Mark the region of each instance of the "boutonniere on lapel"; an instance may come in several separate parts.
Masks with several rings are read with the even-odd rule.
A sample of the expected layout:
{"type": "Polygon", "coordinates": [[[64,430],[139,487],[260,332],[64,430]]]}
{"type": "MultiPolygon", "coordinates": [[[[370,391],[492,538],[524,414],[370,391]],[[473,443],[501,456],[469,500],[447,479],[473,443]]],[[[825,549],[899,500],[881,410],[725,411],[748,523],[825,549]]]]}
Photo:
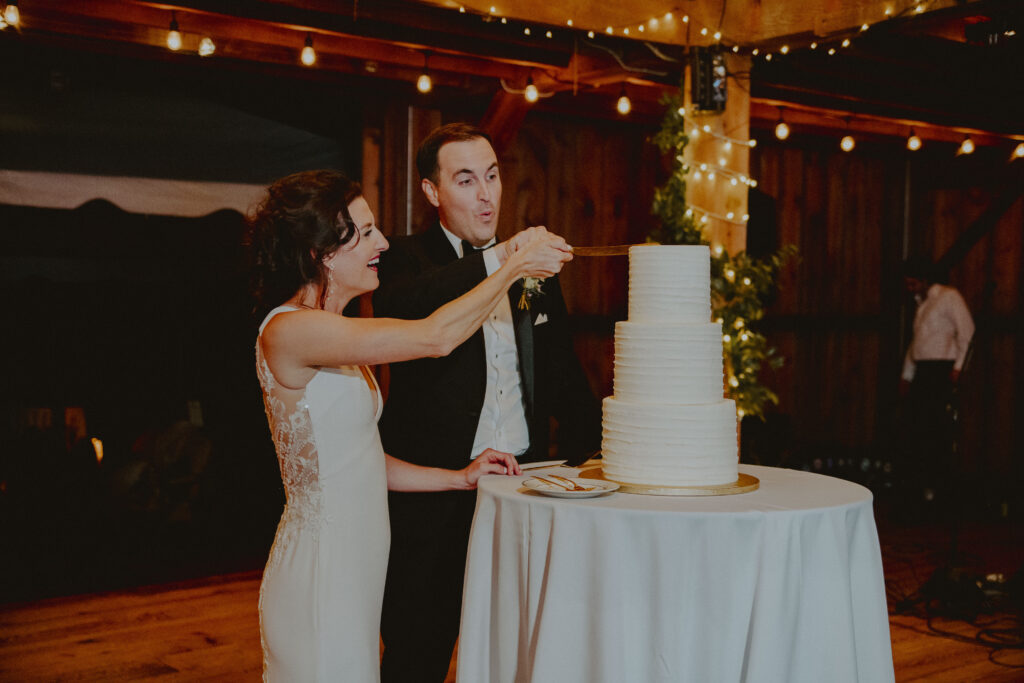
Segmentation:
{"type": "Polygon", "coordinates": [[[522,279],[522,292],[518,304],[518,309],[523,310],[529,310],[532,300],[543,294],[541,287],[544,282],[544,278],[527,276],[522,279]]]}

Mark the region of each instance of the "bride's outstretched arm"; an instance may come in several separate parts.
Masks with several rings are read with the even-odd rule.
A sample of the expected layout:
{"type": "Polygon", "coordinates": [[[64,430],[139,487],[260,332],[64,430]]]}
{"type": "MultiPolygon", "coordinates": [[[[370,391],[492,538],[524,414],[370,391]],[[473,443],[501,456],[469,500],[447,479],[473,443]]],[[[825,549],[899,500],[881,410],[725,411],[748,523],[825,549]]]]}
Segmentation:
{"type": "Polygon", "coordinates": [[[501,474],[520,475],[521,471],[518,461],[510,454],[488,449],[478,456],[465,468],[458,470],[419,466],[386,454],[387,479],[388,489],[396,491],[422,491],[467,490],[475,489],[479,478],[485,474],[501,474]]]}
{"type": "Polygon", "coordinates": [[[407,320],[383,318],[348,318],[321,310],[305,310],[274,316],[260,337],[264,353],[274,375],[287,386],[297,387],[304,385],[318,366],[369,365],[446,355],[470,336],[480,325],[515,280],[526,275],[545,277],[556,274],[564,263],[572,259],[571,249],[562,238],[541,228],[531,228],[515,243],[519,248],[508,255],[500,269],[464,295],[446,304],[425,319],[407,320]]]}

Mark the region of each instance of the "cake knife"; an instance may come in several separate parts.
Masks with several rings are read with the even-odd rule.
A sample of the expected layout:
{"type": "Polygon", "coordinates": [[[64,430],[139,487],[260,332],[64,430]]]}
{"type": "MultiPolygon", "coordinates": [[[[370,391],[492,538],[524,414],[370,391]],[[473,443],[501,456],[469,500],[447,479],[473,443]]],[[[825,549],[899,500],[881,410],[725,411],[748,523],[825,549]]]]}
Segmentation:
{"type": "Polygon", "coordinates": [[[641,243],[641,244],[601,246],[572,246],[572,253],[577,256],[606,256],[627,255],[631,247],[638,246],[657,246],[657,243],[641,243]]]}

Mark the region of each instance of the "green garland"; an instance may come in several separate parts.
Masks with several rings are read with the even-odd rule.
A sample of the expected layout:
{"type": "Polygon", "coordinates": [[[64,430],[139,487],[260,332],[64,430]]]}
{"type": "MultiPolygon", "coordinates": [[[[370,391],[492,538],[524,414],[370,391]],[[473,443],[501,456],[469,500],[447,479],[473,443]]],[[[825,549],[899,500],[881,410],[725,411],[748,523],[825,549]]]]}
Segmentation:
{"type": "MultiPolygon", "coordinates": [[[[760,373],[765,364],[775,369],[783,365],[783,360],[752,325],[764,316],[764,303],[775,290],[777,275],[786,262],[798,253],[794,245],[787,245],[767,259],[759,260],[742,251],[732,256],[724,249],[718,254],[711,250],[711,291],[713,318],[722,322],[723,336],[723,357],[727,382],[727,395],[736,401],[739,416],[763,416],[766,403],[778,404],[778,396],[760,382],[760,373]]],[[[660,226],[650,233],[649,240],[663,244],[711,244],[709,239],[686,203],[686,179],[689,169],[684,160],[684,151],[689,141],[684,125],[684,116],[679,113],[683,104],[681,92],[663,98],[662,103],[669,106],[661,127],[654,140],[663,153],[671,154],[673,161],[672,173],[665,185],[656,189],[652,212],[660,219],[660,226]]]]}

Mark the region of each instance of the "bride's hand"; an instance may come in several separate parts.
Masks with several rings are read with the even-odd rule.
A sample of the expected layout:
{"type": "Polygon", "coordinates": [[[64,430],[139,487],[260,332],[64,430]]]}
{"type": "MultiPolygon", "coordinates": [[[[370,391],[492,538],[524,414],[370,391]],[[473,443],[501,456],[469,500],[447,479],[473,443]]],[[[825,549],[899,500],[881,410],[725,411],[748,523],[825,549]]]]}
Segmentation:
{"type": "Polygon", "coordinates": [[[508,257],[519,261],[518,265],[523,275],[538,277],[549,277],[558,273],[564,264],[573,258],[571,248],[563,238],[547,231],[543,226],[530,228],[519,233],[505,243],[516,250],[508,257]]]}
{"type": "Polygon", "coordinates": [[[488,448],[475,458],[472,463],[461,471],[465,478],[468,489],[475,489],[479,478],[486,474],[499,474],[520,475],[521,471],[519,464],[515,457],[510,454],[488,448]]]}

